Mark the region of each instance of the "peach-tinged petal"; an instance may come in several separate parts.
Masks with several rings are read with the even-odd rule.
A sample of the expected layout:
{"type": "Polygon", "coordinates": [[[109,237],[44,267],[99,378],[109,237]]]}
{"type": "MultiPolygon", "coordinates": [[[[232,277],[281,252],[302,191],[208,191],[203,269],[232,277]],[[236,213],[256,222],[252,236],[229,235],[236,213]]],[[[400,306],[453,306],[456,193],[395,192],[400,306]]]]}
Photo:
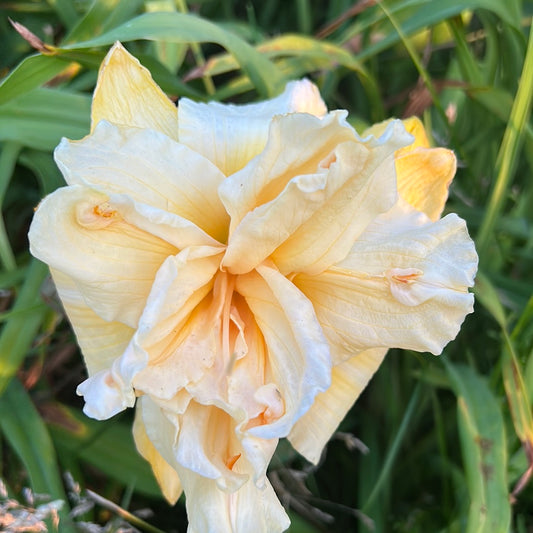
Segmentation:
{"type": "Polygon", "coordinates": [[[261,264],[255,272],[237,278],[236,289],[246,300],[264,337],[268,352],[269,364],[273,381],[278,388],[285,410],[283,415],[270,423],[250,428],[249,433],[255,436],[265,438],[274,438],[286,436],[297,419],[304,414],[311,405],[317,393],[326,390],[330,382],[330,372],[331,366],[329,348],[310,301],[288,280],[273,268],[261,264]]]}
{"type": "Polygon", "coordinates": [[[143,310],[157,270],[167,257],[177,252],[175,248],[164,241],[124,221],[120,215],[109,202],[107,196],[82,186],[73,186],[59,189],[42,201],[34,217],[29,234],[31,251],[34,256],[49,264],[51,268],[61,272],[72,278],[88,306],[105,321],[118,321],[134,329],[143,310]]]}
{"type": "Polygon", "coordinates": [[[224,181],[219,188],[219,194],[231,218],[230,235],[245,216],[259,206],[275,199],[284,189],[290,180],[300,175],[318,173],[320,164],[327,160],[338,144],[357,138],[355,132],[345,121],[346,112],[331,112],[322,119],[306,114],[295,114],[275,117],[270,124],[267,143],[264,150],[244,168],[224,181]]]}
{"type": "MultiPolygon", "coordinates": [[[[246,483],[249,478],[258,479],[257,486],[263,486],[266,469],[277,445],[277,439],[270,440],[247,438],[253,445],[252,457],[257,461],[255,465],[249,462],[247,453],[237,435],[235,421],[224,411],[214,405],[202,405],[193,400],[189,402],[182,415],[167,409],[168,403],[156,401],[146,395],[139,399],[138,405],[149,439],[168,464],[180,473],[180,479],[191,471],[214,482],[219,491],[229,493],[236,491],[246,483]]],[[[188,494],[187,485],[183,483],[184,487],[188,494]]],[[[248,449],[252,448],[247,442],[248,449]]]]}
{"type": "Polygon", "coordinates": [[[104,121],[97,126],[92,134],[79,141],[74,142],[63,139],[55,152],[55,159],[69,185],[78,184],[90,185],[108,194],[126,194],[137,202],[171,212],[189,220],[218,240],[225,240],[227,233],[228,217],[217,195],[217,188],[224,179],[223,174],[209,161],[185,146],[177,143],[160,133],[144,129],[119,127],[104,121]]]}
{"type": "MultiPolygon", "coordinates": [[[[287,133],[297,125],[302,129],[305,121],[309,122],[307,141],[286,159],[287,150],[282,151],[283,157],[274,149],[268,157],[269,144],[262,155],[239,173],[228,179],[220,188],[222,198],[233,220],[239,217],[237,200],[241,199],[249,202],[268,201],[246,214],[231,234],[227,251],[222,264],[233,273],[246,273],[271,254],[278,268],[285,274],[296,271],[315,273],[344,258],[356,238],[377,215],[388,210],[396,200],[396,180],[393,156],[395,150],[410,140],[399,121],[393,122],[379,139],[370,138],[365,142],[346,141],[338,145],[327,146],[334,138],[336,143],[347,133],[337,120],[343,120],[340,115],[331,114],[320,122],[315,117],[282,117],[279,121],[285,143],[290,143],[287,133]],[[285,184],[285,173],[290,171],[289,176],[298,175],[285,184]],[[312,170],[320,172],[308,175],[297,174],[312,170]],[[292,168],[288,165],[293,155],[292,168]],[[250,175],[244,180],[246,171],[250,175]],[[257,192],[253,191],[254,182],[257,192]]],[[[272,128],[270,142],[281,150],[284,143],[274,143],[276,128],[272,128]]]]}
{"type": "Polygon", "coordinates": [[[353,243],[375,217],[391,208],[397,198],[393,152],[410,140],[399,121],[393,121],[379,139],[370,138],[361,147],[353,142],[340,145],[334,153],[335,158],[330,167],[330,175],[341,186],[334,186],[324,205],[318,210],[272,253],[272,258],[282,273],[298,272],[317,273],[344,258],[348,253],[353,243]]]}
{"type": "Polygon", "coordinates": [[[264,260],[297,229],[317,211],[324,203],[333,180],[329,180],[326,171],[319,174],[305,175],[292,179],[278,198],[259,207],[247,214],[232,234],[222,263],[222,267],[235,274],[242,274],[250,271],[264,260]]]}
{"type": "MultiPolygon", "coordinates": [[[[252,531],[259,533],[279,533],[288,527],[289,521],[265,475],[256,480],[256,473],[236,436],[234,423],[228,415],[216,407],[199,405],[192,401],[179,423],[172,422],[155,403],[143,396],[141,402],[147,434],[161,454],[175,467],[186,494],[186,502],[189,521],[189,531],[219,533],[245,533],[252,531]]],[[[276,440],[255,439],[254,446],[261,449],[265,465],[260,469],[264,472],[277,444],[276,440]]]]}
{"type": "Polygon", "coordinates": [[[448,188],[455,174],[456,168],[456,158],[452,151],[442,148],[427,149],[423,148],[418,148],[396,157],[396,165],[398,185],[398,190],[403,199],[416,209],[423,212],[433,221],[438,220],[444,208],[445,203],[448,197],[448,188]]]}
{"type": "MultiPolygon", "coordinates": [[[[235,423],[229,415],[218,407],[201,405],[192,401],[183,416],[181,421],[179,438],[175,450],[176,461],[188,471],[192,471],[206,478],[214,480],[218,489],[225,492],[232,492],[240,489],[249,477],[248,472],[243,472],[235,465],[248,460],[243,455],[243,450],[235,432],[235,423]]],[[[184,487],[187,491],[187,475],[184,480],[184,487]]],[[[179,473],[185,473],[183,468],[178,468],[179,473]]]]}
{"type": "MultiPolygon", "coordinates": [[[[155,276],[155,280],[137,329],[125,350],[112,364],[110,368],[90,377],[78,387],[78,394],[84,395],[86,403],[84,410],[89,416],[100,419],[107,418],[127,407],[134,406],[136,394],[133,386],[141,392],[148,392],[159,398],[170,399],[179,386],[177,376],[158,373],[156,363],[169,357],[180,343],[175,341],[183,333],[182,329],[192,311],[210,289],[209,282],[220,261],[215,258],[220,252],[218,248],[202,247],[185,249],[177,255],[168,257],[161,266],[155,276]],[[180,283],[175,282],[178,270],[180,283]],[[101,401],[102,396],[107,398],[107,402],[101,401]]],[[[189,357],[182,360],[177,369],[186,377],[197,376],[202,367],[195,368],[205,353],[197,349],[196,358],[189,357]]]]}
{"type": "Polygon", "coordinates": [[[308,79],[288,84],[283,94],[274,99],[258,103],[237,106],[214,102],[198,103],[182,97],[179,103],[179,140],[210,160],[228,176],[242,168],[263,149],[266,142],[270,120],[275,115],[298,112],[321,116],[326,113],[326,108],[315,86],[308,79]]]}
{"type": "Polygon", "coordinates": [[[312,463],[317,464],[319,460],[324,447],[348,411],[357,399],[379,367],[388,349],[376,348],[364,351],[334,367],[332,371],[332,379],[330,388],[317,396],[314,403],[307,413],[300,419],[296,423],[288,436],[289,441],[297,451],[312,463]]]}
{"type": "Polygon", "coordinates": [[[155,447],[148,437],[142,415],[139,406],[136,411],[133,427],[133,435],[137,449],[144,459],[148,461],[151,466],[156,479],[160,486],[164,496],[171,505],[175,504],[183,491],[179,477],[175,469],[168,464],[155,447]]]}
{"type": "Polygon", "coordinates": [[[93,97],[91,117],[91,130],[93,130],[102,119],[116,124],[156,130],[176,140],[178,136],[177,110],[175,106],[153,80],[149,71],[119,43],[117,42],[109,51],[100,68],[97,84],[93,97]]]}
{"type": "Polygon", "coordinates": [[[439,354],[445,345],[456,336],[465,315],[473,311],[473,295],[466,291],[472,285],[477,266],[477,255],[463,221],[453,214],[437,222],[399,231],[387,230],[387,226],[394,223],[394,217],[386,224],[376,225],[360,237],[345,260],[317,276],[297,275],[293,281],[312,302],[327,337],[333,345],[345,345],[355,352],[375,347],[396,347],[439,354]]]}

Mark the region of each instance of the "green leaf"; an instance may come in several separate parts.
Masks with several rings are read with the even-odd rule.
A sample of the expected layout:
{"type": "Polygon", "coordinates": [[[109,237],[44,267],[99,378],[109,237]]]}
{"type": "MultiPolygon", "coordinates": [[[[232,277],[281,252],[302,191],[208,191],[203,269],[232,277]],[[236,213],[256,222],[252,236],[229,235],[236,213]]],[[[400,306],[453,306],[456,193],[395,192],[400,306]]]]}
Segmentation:
{"type": "Polygon", "coordinates": [[[521,364],[518,359],[511,339],[508,334],[504,330],[504,337],[506,342],[504,346],[502,361],[502,370],[504,385],[510,408],[514,426],[517,435],[521,442],[533,449],[533,418],[531,412],[531,408],[526,388],[521,364]]]}
{"type": "MultiPolygon", "coordinates": [[[[501,0],[447,0],[443,2],[439,2],[424,0],[405,0],[388,6],[390,12],[399,18],[403,34],[409,36],[422,29],[428,28],[468,10],[474,10],[479,8],[491,11],[500,17],[516,29],[520,31],[521,17],[521,9],[517,1],[501,2],[501,0]]],[[[344,43],[383,22],[386,18],[381,12],[381,8],[377,5],[372,16],[363,17],[343,33],[341,40],[344,43]]],[[[356,56],[360,59],[364,59],[372,57],[396,44],[400,41],[400,36],[390,26],[384,37],[378,41],[367,46],[356,56]]]]}
{"type": "Polygon", "coordinates": [[[508,190],[515,172],[519,153],[522,146],[531,108],[533,97],[533,26],[530,30],[528,46],[523,69],[518,89],[496,163],[497,171],[497,178],[493,188],[483,222],[476,239],[476,243],[481,259],[485,258],[484,252],[488,247],[495,226],[507,195],[508,190]]]}
{"type": "Polygon", "coordinates": [[[68,29],[75,25],[78,19],[78,14],[75,7],[75,3],[70,0],[47,0],[47,3],[55,10],[57,15],[59,18],[68,29]]]}
{"type": "Polygon", "coordinates": [[[482,533],[505,532],[510,529],[511,513],[507,483],[507,455],[504,424],[499,401],[492,393],[485,379],[481,377],[471,368],[463,365],[449,363],[444,359],[446,369],[457,398],[458,412],[458,423],[464,464],[470,498],[470,506],[466,533],[482,533]]]}
{"type": "Polygon", "coordinates": [[[47,309],[42,303],[39,292],[41,285],[48,273],[48,267],[36,259],[32,259],[24,284],[11,310],[13,314],[5,324],[0,335],[0,396],[18,369],[22,361],[27,354],[45,316],[47,309]],[[16,311],[25,311],[19,313],[16,311]]]}
{"type": "MultiPolygon", "coordinates": [[[[153,54],[170,72],[174,73],[178,71],[185,58],[188,48],[185,43],[171,43],[162,41],[153,43],[153,54]]],[[[177,8],[174,0],[145,0],[145,8],[147,12],[176,12],[177,8]]]]}
{"type": "Polygon", "coordinates": [[[190,14],[180,13],[163,13],[159,12],[141,15],[114,29],[88,41],[65,47],[61,50],[82,49],[109,45],[118,40],[124,42],[141,39],[182,43],[210,42],[221,45],[234,55],[241,67],[250,78],[260,94],[264,97],[273,96],[279,93],[283,88],[285,81],[283,74],[263,55],[259,53],[250,45],[242,39],[211,22],[190,14]]]}
{"type": "Polygon", "coordinates": [[[143,0],[95,0],[89,9],[65,38],[63,44],[73,43],[79,41],[92,38],[125,22],[132,17],[142,6],[143,0]]]}
{"type": "Polygon", "coordinates": [[[502,305],[496,289],[487,276],[483,272],[479,271],[476,277],[476,283],[473,290],[477,300],[481,302],[482,304],[490,313],[503,330],[505,330],[507,326],[507,320],[505,311],[502,305]]]}
{"type": "Polygon", "coordinates": [[[19,97],[0,107],[0,140],[12,140],[17,141],[28,147],[48,151],[53,150],[63,136],[73,139],[80,139],[89,132],[89,123],[91,98],[87,95],[77,94],[55,89],[37,89],[19,97]]]}
{"type": "Polygon", "coordinates": [[[69,66],[69,62],[54,56],[37,54],[27,57],[3,80],[0,86],[0,105],[7,103],[11,100],[39,87],[59,74],[69,66]]]}
{"type": "Polygon", "coordinates": [[[61,186],[65,185],[64,180],[59,170],[50,153],[37,150],[26,149],[20,156],[19,163],[28,168],[33,172],[39,181],[43,195],[49,194],[61,186]]]}
{"type": "MultiPolygon", "coordinates": [[[[21,146],[17,143],[11,142],[6,142],[2,147],[0,154],[0,207],[2,207],[6,191],[11,179],[19,154],[21,146]]],[[[0,216],[0,260],[6,270],[12,270],[16,269],[16,261],[9,241],[4,222],[3,216],[0,216]]]]}
{"type": "Polygon", "coordinates": [[[20,458],[23,463],[30,478],[32,488],[36,493],[47,494],[53,499],[62,499],[66,504],[60,512],[61,532],[71,533],[75,531],[68,518],[68,504],[61,480],[61,476],[57,464],[55,452],[48,432],[29,396],[18,380],[14,379],[0,398],[0,428],[5,438],[13,450],[20,458]]]}
{"type": "Polygon", "coordinates": [[[122,423],[116,419],[109,421],[97,421],[90,419],[82,413],[60,404],[54,404],[54,422],[49,422],[49,429],[53,440],[57,447],[96,467],[110,477],[127,486],[133,486],[136,491],[154,497],[161,498],[161,492],[149,465],[137,452],[133,439],[131,425],[122,423]]]}

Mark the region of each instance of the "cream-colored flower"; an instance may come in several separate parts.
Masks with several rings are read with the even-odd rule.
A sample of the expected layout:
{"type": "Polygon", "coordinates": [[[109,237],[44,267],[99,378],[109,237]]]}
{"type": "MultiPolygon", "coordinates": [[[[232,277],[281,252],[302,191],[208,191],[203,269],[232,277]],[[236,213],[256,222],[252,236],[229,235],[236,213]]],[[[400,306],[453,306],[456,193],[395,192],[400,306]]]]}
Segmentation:
{"type": "Polygon", "coordinates": [[[288,519],[265,474],[279,438],[287,436],[298,451],[315,463],[326,441],[378,367],[390,346],[437,353],[456,335],[474,300],[469,292],[478,260],[463,221],[453,214],[438,220],[455,164],[452,152],[409,147],[414,140],[400,120],[381,125],[379,134],[360,137],[346,121],[346,111],[327,112],[315,86],[307,81],[289,83],[284,93],[271,101],[243,106],[196,103],[183,98],[176,109],[137,60],[116,43],[102,65],[93,101],[91,134],[80,141],[62,141],[54,155],[68,185],[45,198],[37,210],[30,232],[31,253],[47,262],[83,352],[90,377],[77,389],[86,400],[85,413],[97,419],[106,419],[128,407],[136,406],[134,434],[138,450],[150,462],[166,498],[174,503],[184,488],[191,532],[277,532],[288,528],[288,519]],[[435,160],[441,157],[449,170],[434,174],[435,160]]]}

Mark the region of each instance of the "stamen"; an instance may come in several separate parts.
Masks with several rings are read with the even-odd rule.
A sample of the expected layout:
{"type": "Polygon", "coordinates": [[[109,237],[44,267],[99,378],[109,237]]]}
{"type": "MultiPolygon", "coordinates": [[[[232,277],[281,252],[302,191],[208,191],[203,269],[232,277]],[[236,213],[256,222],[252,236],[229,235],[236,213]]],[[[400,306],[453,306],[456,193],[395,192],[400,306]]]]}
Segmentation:
{"type": "Polygon", "coordinates": [[[81,202],[76,207],[76,219],[79,224],[85,228],[90,229],[101,229],[107,227],[120,217],[119,216],[116,210],[112,209],[108,202],[95,205],[90,202],[81,202]]]}
{"type": "Polygon", "coordinates": [[[232,299],[235,283],[235,276],[225,273],[218,275],[223,275],[225,279],[225,284],[223,296],[224,302],[222,312],[222,345],[223,361],[229,364],[232,357],[232,352],[230,344],[230,335],[231,315],[232,299]]]}

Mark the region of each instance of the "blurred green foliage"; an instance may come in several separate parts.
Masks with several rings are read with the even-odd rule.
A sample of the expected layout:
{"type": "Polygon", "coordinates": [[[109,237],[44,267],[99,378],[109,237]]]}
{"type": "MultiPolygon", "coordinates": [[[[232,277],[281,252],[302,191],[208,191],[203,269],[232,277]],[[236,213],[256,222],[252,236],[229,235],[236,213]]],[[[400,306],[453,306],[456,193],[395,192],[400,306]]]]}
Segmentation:
{"type": "MultiPolygon", "coordinates": [[[[55,300],[43,266],[29,257],[26,234],[33,209],[41,197],[63,183],[51,155],[61,137],[82,138],[88,131],[91,94],[99,64],[110,44],[119,39],[151,70],[155,79],[170,96],[246,102],[278,93],[288,80],[307,76],[317,83],[329,108],[347,108],[357,129],[390,116],[420,115],[436,144],[453,148],[460,162],[447,207],[466,219],[480,253],[476,310],[440,358],[393,350],[330,444],[319,467],[311,468],[283,442],[272,464],[272,480],[290,509],[293,533],[324,531],[475,532],[533,531],[533,485],[528,483],[533,461],[533,432],[531,410],[533,398],[533,133],[530,116],[533,81],[533,44],[529,37],[533,4],[516,0],[389,0],[385,1],[253,0],[24,0],[0,2],[0,240],[0,439],[1,474],[11,495],[19,497],[23,486],[67,501],[62,475],[67,470],[82,486],[132,510],[149,507],[157,513],[147,521],[164,531],[185,531],[186,519],[182,501],[173,509],[163,502],[149,468],[136,453],[131,436],[129,413],[109,422],[95,422],[84,417],[74,390],[85,374],[73,336],[55,300]],[[8,17],[21,24],[43,41],[39,53],[12,28],[8,17]]],[[[113,516],[100,504],[80,517],[103,524],[113,516]]],[[[62,531],[77,530],[68,508],[77,505],[73,496],[62,510],[62,531]]]]}

